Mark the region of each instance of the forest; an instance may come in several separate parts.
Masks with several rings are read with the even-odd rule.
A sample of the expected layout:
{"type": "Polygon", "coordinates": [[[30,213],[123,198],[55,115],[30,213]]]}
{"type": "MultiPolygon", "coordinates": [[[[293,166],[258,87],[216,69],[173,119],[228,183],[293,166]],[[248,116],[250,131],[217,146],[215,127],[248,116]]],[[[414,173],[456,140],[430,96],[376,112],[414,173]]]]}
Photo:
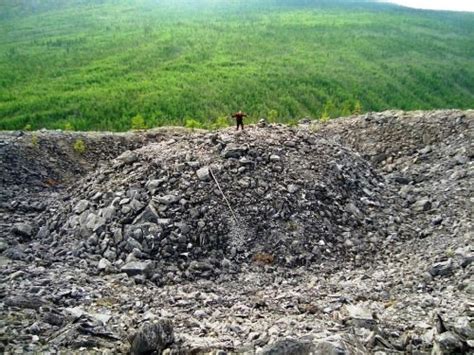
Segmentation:
{"type": "Polygon", "coordinates": [[[252,122],[264,117],[274,121],[292,123],[303,117],[327,119],[357,113],[390,109],[407,110],[453,108],[474,108],[474,13],[424,11],[368,1],[266,0],[100,0],[25,0],[21,1],[5,0],[0,6],[0,130],[42,129],[125,131],[131,129],[176,125],[210,128],[223,126],[231,122],[229,114],[240,109],[248,113],[252,122]]]}

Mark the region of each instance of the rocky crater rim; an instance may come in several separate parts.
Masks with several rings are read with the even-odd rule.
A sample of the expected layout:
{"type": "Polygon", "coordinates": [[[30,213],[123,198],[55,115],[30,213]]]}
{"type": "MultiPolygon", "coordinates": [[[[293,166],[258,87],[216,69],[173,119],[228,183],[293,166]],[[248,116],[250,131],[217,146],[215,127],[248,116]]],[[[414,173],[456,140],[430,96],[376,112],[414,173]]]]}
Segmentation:
{"type": "Polygon", "coordinates": [[[28,141],[34,134],[7,133],[0,140],[0,180],[5,188],[0,190],[0,313],[5,320],[0,347],[5,352],[89,349],[117,352],[216,353],[220,350],[264,354],[309,353],[468,353],[474,351],[473,258],[473,219],[474,111],[445,110],[424,112],[387,111],[321,123],[304,119],[297,127],[260,123],[241,133],[229,128],[217,132],[105,134],[94,144],[84,135],[90,153],[74,151],[76,133],[45,132],[37,146],[28,141]],[[57,173],[59,184],[43,183],[57,173]]]}

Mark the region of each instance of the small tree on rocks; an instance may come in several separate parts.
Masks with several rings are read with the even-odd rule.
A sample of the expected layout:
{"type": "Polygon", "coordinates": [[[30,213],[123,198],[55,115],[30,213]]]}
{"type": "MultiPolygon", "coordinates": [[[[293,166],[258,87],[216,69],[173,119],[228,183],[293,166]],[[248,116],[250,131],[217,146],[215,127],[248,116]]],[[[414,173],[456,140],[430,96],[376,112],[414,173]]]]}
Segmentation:
{"type": "Polygon", "coordinates": [[[132,118],[131,121],[131,127],[133,130],[137,130],[146,129],[146,126],[145,121],[142,115],[138,114],[132,118]]]}

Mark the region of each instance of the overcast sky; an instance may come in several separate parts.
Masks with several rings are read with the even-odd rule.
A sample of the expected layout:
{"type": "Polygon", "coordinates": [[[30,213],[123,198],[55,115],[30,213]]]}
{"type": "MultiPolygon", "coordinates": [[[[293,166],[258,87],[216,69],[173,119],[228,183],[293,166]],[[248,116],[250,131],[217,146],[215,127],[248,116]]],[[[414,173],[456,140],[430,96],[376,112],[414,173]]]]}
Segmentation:
{"type": "Polygon", "coordinates": [[[466,11],[470,11],[474,12],[474,0],[386,0],[384,1],[395,3],[406,6],[426,9],[445,10],[466,11]]]}

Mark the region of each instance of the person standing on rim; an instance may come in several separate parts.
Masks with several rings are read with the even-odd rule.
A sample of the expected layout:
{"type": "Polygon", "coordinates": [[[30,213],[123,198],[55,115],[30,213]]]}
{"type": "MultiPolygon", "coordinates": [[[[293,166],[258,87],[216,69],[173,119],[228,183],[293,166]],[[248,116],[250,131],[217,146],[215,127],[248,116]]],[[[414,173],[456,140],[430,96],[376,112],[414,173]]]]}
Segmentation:
{"type": "Polygon", "coordinates": [[[233,114],[232,117],[236,119],[236,130],[238,130],[240,125],[242,130],[244,130],[243,119],[245,117],[247,117],[247,114],[246,114],[239,110],[239,111],[233,114]]]}

